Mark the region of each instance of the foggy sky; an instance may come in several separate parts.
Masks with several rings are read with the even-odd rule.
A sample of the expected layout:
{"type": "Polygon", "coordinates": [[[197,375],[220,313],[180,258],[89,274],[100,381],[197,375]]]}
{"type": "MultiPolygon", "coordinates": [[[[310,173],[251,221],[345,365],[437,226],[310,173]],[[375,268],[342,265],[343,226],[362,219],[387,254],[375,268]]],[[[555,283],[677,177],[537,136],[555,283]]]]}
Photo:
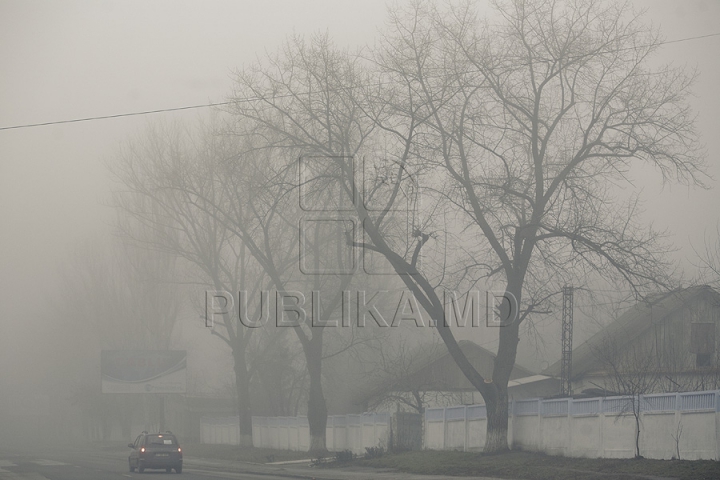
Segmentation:
{"type": "MultiPolygon", "coordinates": [[[[231,88],[232,71],[277,46],[289,33],[305,34],[327,30],[339,43],[358,46],[372,42],[385,19],[385,1],[319,1],[315,0],[198,2],[162,1],[49,2],[0,0],[0,127],[224,101],[231,88]]],[[[16,364],[32,346],[32,335],[54,320],[41,308],[43,293],[52,288],[58,265],[75,245],[109,230],[114,214],[106,205],[111,186],[104,162],[111,161],[119,144],[132,134],[142,131],[149,121],[203,116],[203,111],[177,113],[0,131],[0,360],[4,366],[16,364]]],[[[669,228],[679,251],[675,257],[692,277],[692,245],[701,249],[704,236],[714,241],[720,214],[720,192],[714,180],[710,191],[676,186],[661,188],[658,174],[643,174],[636,180],[646,202],[647,216],[660,229],[669,228]]],[[[663,45],[657,60],[700,70],[691,104],[698,117],[698,129],[708,152],[709,172],[719,179],[720,125],[720,37],[663,45]]],[[[720,1],[635,0],[634,5],[648,9],[647,18],[660,27],[667,41],[720,32],[720,1]]],[[[0,389],[9,372],[5,367],[0,370],[0,389]]]]}

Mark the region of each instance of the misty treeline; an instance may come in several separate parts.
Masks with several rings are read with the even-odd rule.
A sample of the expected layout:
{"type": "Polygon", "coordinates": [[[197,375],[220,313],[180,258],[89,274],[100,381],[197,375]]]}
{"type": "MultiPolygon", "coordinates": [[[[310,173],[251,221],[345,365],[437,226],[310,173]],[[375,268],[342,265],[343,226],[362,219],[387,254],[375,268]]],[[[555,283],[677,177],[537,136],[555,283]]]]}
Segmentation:
{"type": "MultiPolygon", "coordinates": [[[[52,402],[67,400],[82,412],[82,424],[78,426],[84,434],[93,439],[107,438],[114,422],[121,424],[123,438],[130,438],[133,410],[147,412],[149,421],[159,425],[162,412],[162,399],[130,395],[123,397],[102,394],[99,387],[100,371],[100,350],[165,350],[172,346],[171,332],[181,313],[181,305],[178,301],[179,288],[168,280],[176,270],[176,259],[172,256],[137,248],[125,242],[112,239],[105,242],[85,242],[59,269],[59,287],[50,300],[51,316],[54,320],[47,328],[49,344],[37,344],[38,351],[46,352],[52,360],[44,366],[45,377],[42,382],[53,392],[52,402]]],[[[56,432],[63,437],[67,432],[56,432]]]]}
{"type": "MultiPolygon", "coordinates": [[[[425,318],[438,320],[434,331],[488,407],[486,453],[507,450],[508,382],[516,357],[521,325],[553,311],[563,284],[583,285],[595,277],[640,296],[675,286],[666,235],[641,222],[640,198],[632,180],[653,170],[659,181],[702,186],[706,170],[687,101],[694,73],[657,63],[662,37],[623,3],[592,1],[514,1],[496,3],[486,19],[471,2],[412,2],[389,10],[386,25],[372,46],[355,49],[337,47],[328,34],[288,38],[282,48],[237,71],[229,105],[207,121],[189,125],[157,126],[129,142],[111,163],[120,184],[115,197],[125,238],[172,263],[176,278],[199,287],[189,295],[202,312],[205,289],[247,293],[247,317],[260,318],[262,291],[321,292],[317,314],[322,321],[340,318],[347,301],[342,292],[406,289],[410,324],[417,320],[411,309],[417,301],[425,318]],[[466,358],[444,318],[446,293],[493,287],[518,302],[503,304],[500,315],[511,320],[498,330],[499,344],[491,376],[483,377],[466,358]]],[[[312,451],[325,450],[326,402],[323,370],[342,354],[371,343],[381,344],[389,329],[327,328],[312,326],[311,314],[293,328],[245,328],[232,312],[216,323],[214,333],[232,352],[242,445],[251,445],[251,380],[259,377],[263,362],[278,370],[266,378],[271,392],[300,401],[298,390],[288,393],[300,375],[308,383],[301,411],[309,417],[312,451]]],[[[356,309],[371,302],[352,295],[356,309]]],[[[366,312],[369,323],[380,324],[374,312],[366,312]]]]}

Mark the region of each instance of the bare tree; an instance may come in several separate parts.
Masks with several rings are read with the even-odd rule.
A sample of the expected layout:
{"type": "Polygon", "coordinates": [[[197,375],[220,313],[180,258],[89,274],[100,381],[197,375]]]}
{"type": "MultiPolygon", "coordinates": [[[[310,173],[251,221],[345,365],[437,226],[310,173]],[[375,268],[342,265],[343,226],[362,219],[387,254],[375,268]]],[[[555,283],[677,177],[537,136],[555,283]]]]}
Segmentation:
{"type": "Polygon", "coordinates": [[[683,427],[682,422],[678,422],[675,433],[671,433],[671,437],[672,437],[675,443],[676,449],[676,459],[681,461],[680,446],[680,442],[682,437],[683,427]]]}
{"type": "Polygon", "coordinates": [[[627,401],[623,406],[621,413],[631,413],[635,420],[635,458],[642,458],[640,451],[640,440],[642,423],[643,399],[644,394],[652,393],[660,382],[662,377],[658,362],[659,358],[653,342],[635,343],[631,345],[623,345],[619,342],[606,338],[594,352],[601,364],[605,368],[608,381],[604,388],[620,395],[625,395],[627,401]]]}
{"type": "Polygon", "coordinates": [[[639,223],[639,198],[616,199],[615,184],[631,184],[634,165],[654,166],[664,180],[698,184],[705,173],[686,99],[693,77],[681,69],[648,67],[648,59],[660,46],[659,36],[621,5],[589,1],[576,3],[518,1],[496,5],[498,21],[482,25],[469,3],[441,9],[423,1],[391,14],[390,27],[379,49],[357,55],[333,47],[327,37],[319,36],[308,42],[293,38],[280,54],[238,75],[233,113],[255,122],[254,134],[270,147],[302,155],[335,159],[335,173],[327,175],[349,199],[363,231],[363,240],[349,242],[367,253],[384,257],[432,319],[444,319],[444,300],[436,289],[447,285],[447,266],[453,266],[466,283],[501,281],[505,286],[504,321],[492,378],[480,376],[460,350],[449,326],[441,322],[438,331],[460,369],[486,400],[488,414],[486,452],[507,450],[507,385],[516,357],[520,325],[531,315],[549,311],[550,301],[563,283],[594,272],[640,294],[671,285],[664,235],[639,223]],[[354,189],[354,158],[363,160],[363,188],[354,189]],[[423,203],[418,202],[416,186],[423,184],[423,203]],[[398,224],[398,209],[406,218],[398,224]]]}
{"type": "MultiPolygon", "coordinates": [[[[237,200],[227,204],[230,208],[221,210],[220,217],[237,236],[263,270],[278,292],[286,292],[295,287],[306,287],[313,292],[323,292],[323,296],[312,297],[310,301],[313,311],[303,318],[299,314],[289,322],[302,346],[309,379],[307,413],[310,431],[310,452],[326,452],[326,439],[327,407],[322,384],[322,362],[325,357],[324,342],[326,327],[345,300],[342,295],[354,277],[350,274],[321,275],[313,273],[319,270],[321,262],[332,270],[343,270],[345,259],[342,251],[329,249],[326,242],[335,235],[344,238],[344,232],[329,232],[322,228],[321,223],[309,224],[303,229],[299,228],[300,206],[297,199],[297,165],[272,156],[278,152],[274,150],[254,151],[250,149],[242,152],[242,157],[225,164],[224,189],[237,200]],[[297,244],[303,245],[303,251],[298,256],[297,244]]],[[[276,312],[279,318],[285,314],[276,312]]],[[[321,198],[322,203],[328,198],[321,198]]]]}
{"type": "MultiPolygon", "coordinates": [[[[327,36],[316,36],[308,43],[297,37],[289,40],[280,54],[268,57],[268,65],[258,64],[238,74],[235,95],[240,99],[231,109],[231,113],[242,119],[234,132],[253,138],[258,148],[286,161],[286,165],[294,167],[295,178],[287,178],[292,191],[301,193],[297,213],[302,214],[304,202],[324,206],[321,210],[334,212],[355,208],[353,156],[373,127],[362,115],[352,96],[342,95],[342,91],[361,81],[362,72],[355,68],[347,53],[336,51],[327,36]],[[248,97],[259,98],[254,102],[245,102],[248,97]],[[303,156],[298,164],[297,157],[303,156]]],[[[311,378],[311,392],[308,413],[310,424],[312,449],[324,449],[326,410],[320,396],[314,394],[313,383],[320,386],[319,370],[323,329],[312,329],[312,337],[307,336],[307,331],[295,328],[305,349],[311,378]]],[[[349,275],[340,276],[340,289],[333,285],[329,290],[331,299],[321,315],[324,319],[339,305],[341,292],[349,285],[349,275]]],[[[335,244],[333,251],[339,253],[343,244],[354,245],[355,236],[349,229],[335,244]]],[[[317,288],[321,285],[321,279],[316,276],[312,280],[317,288]]],[[[246,228],[247,222],[237,223],[238,228],[246,228]]],[[[294,219],[296,230],[298,214],[290,217],[294,219]]],[[[267,255],[258,249],[259,258],[267,255]]]]}
{"type": "MultiPolygon", "coordinates": [[[[267,287],[274,286],[280,296],[303,286],[314,292],[324,291],[323,299],[312,297],[312,314],[304,315],[302,308],[284,308],[285,297],[278,301],[276,315],[283,325],[293,327],[304,353],[309,382],[308,407],[312,451],[324,452],[327,411],[322,385],[322,360],[341,352],[323,353],[324,327],[343,300],[343,294],[353,275],[321,275],[305,274],[298,264],[307,261],[296,250],[299,241],[297,187],[297,165],[272,157],[273,151],[255,148],[253,137],[243,136],[237,129],[226,135],[219,129],[194,132],[183,130],[151,131],[146,139],[126,150],[118,171],[121,181],[131,191],[118,196],[118,205],[127,212],[132,220],[164,234],[161,241],[149,247],[173,252],[201,270],[205,279],[217,290],[247,294],[240,301],[241,324],[234,321],[232,312],[228,312],[220,326],[225,329],[224,335],[216,332],[231,348],[234,356],[242,441],[249,444],[251,429],[248,401],[251,370],[247,357],[253,326],[262,326],[268,319],[267,287]],[[253,303],[255,312],[247,315],[248,305],[259,298],[259,302],[253,303]]],[[[307,228],[302,239],[306,248],[310,271],[318,268],[317,261],[330,262],[342,269],[345,259],[342,251],[328,252],[325,245],[327,232],[316,224],[315,228],[307,228]]],[[[355,340],[351,339],[340,351],[350,348],[355,340]]],[[[270,339],[266,346],[281,346],[270,339]]],[[[343,240],[345,232],[335,232],[343,240]]],[[[297,307],[303,307],[300,294],[297,307]]],[[[261,374],[262,366],[252,370],[261,374]]]]}
{"type": "MultiPolygon", "coordinates": [[[[263,271],[232,231],[218,218],[217,210],[231,200],[224,196],[223,188],[218,188],[219,175],[213,168],[218,160],[237,155],[232,143],[213,134],[210,128],[200,125],[195,130],[177,127],[149,129],[144,139],[128,144],[113,168],[122,186],[116,194],[115,203],[121,211],[119,226],[126,237],[152,252],[164,252],[182,259],[188,266],[185,277],[177,276],[176,281],[193,285],[201,285],[212,290],[235,293],[242,291],[253,297],[265,287],[268,281],[263,271]],[[144,231],[152,232],[151,236],[137,234],[144,231]]],[[[228,310],[212,332],[230,347],[234,361],[235,384],[240,425],[241,446],[252,446],[252,431],[249,388],[250,374],[248,346],[252,342],[254,329],[245,328],[238,323],[236,311],[228,310]]],[[[257,310],[250,315],[259,316],[257,310]]]]}
{"type": "Polygon", "coordinates": [[[720,225],[716,225],[713,239],[706,236],[703,247],[700,251],[694,250],[698,261],[697,266],[699,270],[699,274],[697,280],[698,283],[703,282],[716,287],[720,284],[720,225]]]}
{"type": "Polygon", "coordinates": [[[664,181],[698,183],[703,174],[692,119],[685,101],[692,78],[679,68],[649,69],[648,58],[659,46],[658,36],[620,5],[588,1],[574,3],[518,1],[497,5],[499,24],[479,25],[470,4],[463,4],[444,13],[426,4],[415,4],[405,16],[398,13],[391,19],[394,31],[378,60],[384,72],[408,92],[399,112],[409,125],[424,118],[425,135],[416,135],[422,154],[448,174],[441,193],[464,213],[479,241],[473,252],[474,276],[504,280],[506,294],[518,303],[501,332],[498,353],[491,382],[460,366],[488,403],[488,452],[507,449],[507,382],[515,361],[520,325],[530,314],[547,310],[547,300],[567,280],[593,271],[613,278],[638,293],[670,286],[662,235],[638,223],[638,199],[633,195],[624,206],[614,198],[613,183],[631,183],[631,167],[644,163],[659,169],[664,181]],[[423,105],[419,112],[409,111],[405,105],[423,105]]]}
{"type": "Polygon", "coordinates": [[[307,369],[305,365],[303,351],[298,342],[293,342],[293,335],[285,328],[275,329],[262,328],[256,335],[268,335],[267,341],[257,342],[252,346],[249,356],[253,359],[251,369],[251,394],[263,401],[257,403],[256,415],[279,416],[299,416],[301,406],[306,404],[309,384],[307,369]]]}
{"type": "Polygon", "coordinates": [[[383,338],[373,344],[373,357],[370,361],[372,367],[367,376],[376,386],[375,391],[366,393],[372,395],[368,406],[373,409],[395,403],[402,405],[422,414],[429,400],[428,396],[431,390],[442,390],[437,383],[437,379],[419,378],[418,371],[441,352],[442,345],[436,336],[433,342],[417,343],[413,344],[406,338],[383,338]]]}

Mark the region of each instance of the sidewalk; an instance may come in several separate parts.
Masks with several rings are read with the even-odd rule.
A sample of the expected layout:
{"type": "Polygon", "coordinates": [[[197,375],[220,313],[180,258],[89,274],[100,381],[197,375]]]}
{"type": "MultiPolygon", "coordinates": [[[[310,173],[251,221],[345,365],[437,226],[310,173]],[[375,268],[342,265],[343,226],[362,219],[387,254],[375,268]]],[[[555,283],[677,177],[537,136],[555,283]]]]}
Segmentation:
{"type": "MultiPolygon", "coordinates": [[[[424,475],[411,474],[385,469],[365,468],[359,467],[337,468],[311,466],[309,460],[305,463],[297,463],[277,465],[267,464],[258,464],[225,460],[205,459],[193,457],[184,457],[184,466],[191,469],[195,468],[216,469],[241,473],[282,476],[287,478],[325,480],[369,480],[373,479],[394,480],[447,480],[448,476],[424,475]]],[[[485,477],[476,476],[472,477],[461,477],[468,480],[502,480],[492,477],[485,477]]]]}

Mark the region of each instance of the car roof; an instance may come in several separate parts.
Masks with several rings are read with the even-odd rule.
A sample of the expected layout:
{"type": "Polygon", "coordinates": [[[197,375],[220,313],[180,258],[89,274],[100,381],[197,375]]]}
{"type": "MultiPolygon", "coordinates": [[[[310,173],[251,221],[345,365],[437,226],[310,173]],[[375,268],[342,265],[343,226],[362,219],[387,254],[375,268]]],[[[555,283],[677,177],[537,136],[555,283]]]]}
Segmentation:
{"type": "Polygon", "coordinates": [[[171,433],[162,432],[158,433],[143,433],[139,435],[142,437],[162,437],[173,438],[177,443],[177,437],[173,434],[171,433]]]}

